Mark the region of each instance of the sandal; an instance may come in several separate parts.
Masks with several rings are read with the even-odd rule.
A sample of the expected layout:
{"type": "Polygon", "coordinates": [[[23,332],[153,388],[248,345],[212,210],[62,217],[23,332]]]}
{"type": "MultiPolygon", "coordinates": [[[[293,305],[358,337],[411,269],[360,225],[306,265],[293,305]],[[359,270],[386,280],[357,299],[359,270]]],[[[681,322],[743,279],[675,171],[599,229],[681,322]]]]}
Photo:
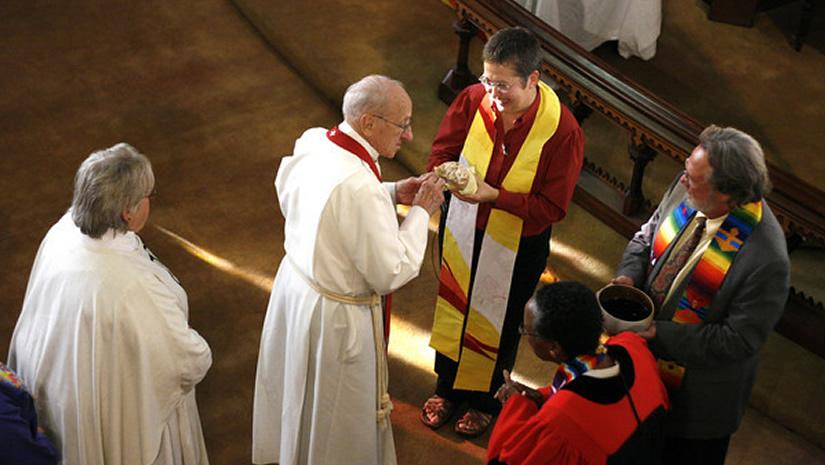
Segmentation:
{"type": "Polygon", "coordinates": [[[420,418],[423,423],[432,429],[436,429],[448,422],[455,412],[456,406],[452,401],[435,394],[426,401],[421,411],[420,418]]]}
{"type": "Polygon", "coordinates": [[[455,432],[463,436],[470,438],[474,438],[480,436],[485,433],[492,421],[493,415],[479,411],[473,408],[469,408],[465,414],[455,422],[455,432]]]}

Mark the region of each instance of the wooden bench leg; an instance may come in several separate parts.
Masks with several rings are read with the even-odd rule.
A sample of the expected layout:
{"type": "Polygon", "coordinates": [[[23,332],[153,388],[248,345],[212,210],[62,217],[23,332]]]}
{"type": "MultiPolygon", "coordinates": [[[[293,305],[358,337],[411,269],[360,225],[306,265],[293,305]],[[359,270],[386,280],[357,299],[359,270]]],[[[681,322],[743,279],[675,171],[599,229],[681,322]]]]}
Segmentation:
{"type": "Polygon", "coordinates": [[[438,93],[439,98],[445,103],[450,104],[463,89],[471,84],[477,82],[477,77],[470,72],[468,64],[468,58],[470,41],[474,37],[478,30],[475,25],[466,19],[462,19],[455,22],[453,26],[456,33],[460,37],[458,54],[456,66],[449,70],[439,86],[438,93]]]}
{"type": "Polygon", "coordinates": [[[800,51],[809,31],[814,12],[814,0],[804,0],[801,7],[799,24],[796,32],[793,38],[793,46],[796,51],[800,51]]]}

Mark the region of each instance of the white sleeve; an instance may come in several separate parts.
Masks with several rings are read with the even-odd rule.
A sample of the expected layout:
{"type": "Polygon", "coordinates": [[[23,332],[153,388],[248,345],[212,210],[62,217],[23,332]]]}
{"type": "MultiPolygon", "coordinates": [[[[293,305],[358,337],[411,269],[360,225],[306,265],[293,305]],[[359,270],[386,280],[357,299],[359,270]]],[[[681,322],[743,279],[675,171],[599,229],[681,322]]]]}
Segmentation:
{"type": "Polygon", "coordinates": [[[339,187],[340,191],[335,193],[335,214],[344,248],[358,272],[360,272],[372,289],[382,295],[396,290],[418,275],[426,250],[428,235],[429,214],[421,207],[412,207],[404,222],[399,226],[395,208],[387,191],[374,181],[358,180],[354,182],[344,182],[339,187]]]}
{"type": "MultiPolygon", "coordinates": [[[[174,364],[173,373],[174,379],[161,382],[174,382],[183,392],[187,392],[204,378],[212,362],[211,351],[207,343],[200,334],[189,326],[184,310],[178,304],[176,297],[170,293],[163,283],[152,276],[143,278],[140,286],[134,286],[129,296],[127,305],[133,308],[132,315],[142,315],[135,325],[143,329],[141,337],[141,349],[148,352],[143,358],[156,366],[165,360],[174,364]]],[[[157,372],[163,373],[164,369],[157,372]]]]}
{"type": "Polygon", "coordinates": [[[383,186],[387,191],[389,193],[392,200],[393,204],[397,204],[396,187],[396,182],[383,182],[382,184],[383,186]]]}

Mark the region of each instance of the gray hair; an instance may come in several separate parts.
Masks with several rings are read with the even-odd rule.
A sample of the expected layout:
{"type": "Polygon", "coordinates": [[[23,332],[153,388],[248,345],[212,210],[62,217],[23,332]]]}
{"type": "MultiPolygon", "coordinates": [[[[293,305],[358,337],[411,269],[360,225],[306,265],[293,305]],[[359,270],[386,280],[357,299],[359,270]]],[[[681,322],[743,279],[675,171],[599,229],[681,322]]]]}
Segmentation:
{"type": "Polygon", "coordinates": [[[128,226],[122,216],[123,210],[134,210],[143,199],[152,192],[155,180],[151,165],[148,159],[127,143],[120,143],[107,149],[94,152],[83,161],[75,176],[72,206],[72,218],[83,234],[95,238],[99,238],[110,229],[126,233],[128,226]]]}
{"type": "Polygon", "coordinates": [[[350,85],[347,89],[343,98],[342,111],[345,121],[352,125],[364,114],[374,112],[379,112],[383,110],[388,102],[388,90],[393,85],[397,85],[403,89],[404,87],[401,82],[382,75],[369,75],[350,85]]]}
{"type": "Polygon", "coordinates": [[[732,127],[720,127],[712,125],[702,131],[699,137],[700,143],[708,155],[708,160],[712,170],[710,181],[717,191],[730,196],[730,206],[734,208],[743,204],[760,200],[770,192],[771,185],[761,145],[750,135],[732,127]]]}

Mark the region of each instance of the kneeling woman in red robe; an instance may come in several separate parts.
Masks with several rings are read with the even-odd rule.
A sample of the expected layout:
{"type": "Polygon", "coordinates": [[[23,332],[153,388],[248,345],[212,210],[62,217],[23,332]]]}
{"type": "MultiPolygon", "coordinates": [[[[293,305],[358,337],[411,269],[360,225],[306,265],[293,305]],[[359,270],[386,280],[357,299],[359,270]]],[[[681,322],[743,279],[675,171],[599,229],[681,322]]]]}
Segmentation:
{"type": "Polygon", "coordinates": [[[511,380],[508,372],[504,372],[505,382],[495,396],[505,404],[489,441],[488,460],[490,464],[522,465],[555,464],[660,464],[664,417],[668,406],[667,393],[659,377],[656,364],[643,339],[635,333],[620,333],[601,344],[602,314],[594,294],[582,284],[573,282],[559,282],[540,288],[526,306],[521,334],[527,337],[534,352],[540,359],[560,363],[551,386],[535,390],[511,380]]]}

